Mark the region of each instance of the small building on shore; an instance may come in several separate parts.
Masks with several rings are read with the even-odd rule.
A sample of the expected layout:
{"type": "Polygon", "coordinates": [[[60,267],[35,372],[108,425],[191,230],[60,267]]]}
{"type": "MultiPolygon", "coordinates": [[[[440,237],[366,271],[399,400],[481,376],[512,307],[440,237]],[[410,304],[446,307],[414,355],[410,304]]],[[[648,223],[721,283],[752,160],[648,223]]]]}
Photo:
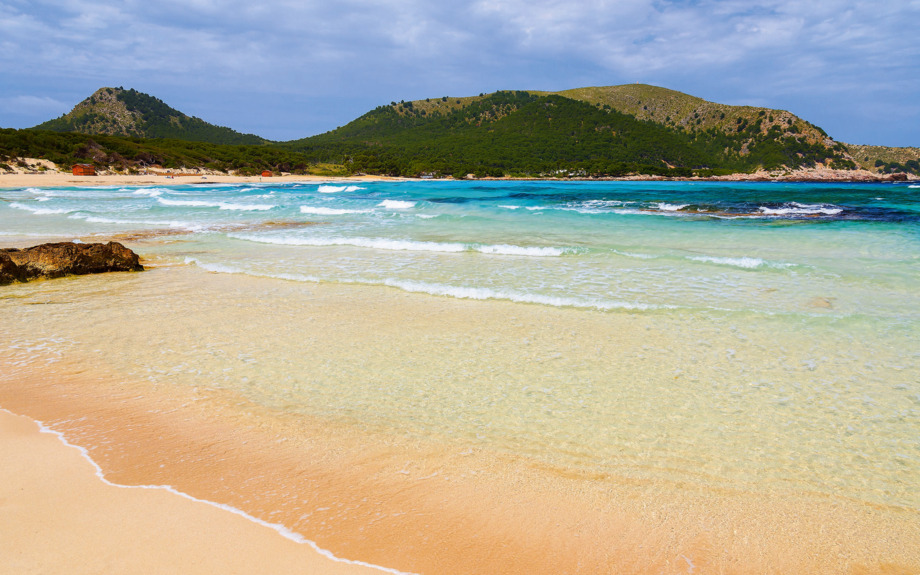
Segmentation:
{"type": "Polygon", "coordinates": [[[76,164],[72,166],[72,174],[78,176],[94,176],[96,175],[94,166],[90,164],[76,164]]]}
{"type": "Polygon", "coordinates": [[[272,177],[273,175],[272,171],[264,170],[261,174],[262,177],[272,177]]]}

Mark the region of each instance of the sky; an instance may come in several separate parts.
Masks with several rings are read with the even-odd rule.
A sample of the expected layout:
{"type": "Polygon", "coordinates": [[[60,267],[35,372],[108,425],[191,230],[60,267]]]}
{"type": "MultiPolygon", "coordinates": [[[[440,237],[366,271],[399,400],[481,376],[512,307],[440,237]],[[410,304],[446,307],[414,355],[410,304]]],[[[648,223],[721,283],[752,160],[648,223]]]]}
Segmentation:
{"type": "Polygon", "coordinates": [[[0,0],[0,128],[25,128],[62,115],[101,86],[133,88],[157,97],[172,107],[212,123],[275,140],[292,140],[336,129],[377,106],[395,101],[487,93],[499,90],[559,90],[645,82],[726,104],[762,106],[788,110],[825,129],[838,142],[920,147],[920,0],[853,1],[833,0],[460,0],[438,2],[415,0],[0,0]]]}

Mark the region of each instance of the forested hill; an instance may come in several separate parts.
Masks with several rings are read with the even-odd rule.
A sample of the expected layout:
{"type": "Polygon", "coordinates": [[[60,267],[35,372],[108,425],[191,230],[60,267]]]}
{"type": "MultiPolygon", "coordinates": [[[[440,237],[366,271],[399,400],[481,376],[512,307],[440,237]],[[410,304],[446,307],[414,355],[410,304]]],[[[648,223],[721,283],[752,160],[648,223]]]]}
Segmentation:
{"type": "Polygon", "coordinates": [[[76,105],[72,111],[56,119],[45,122],[32,128],[38,130],[114,135],[144,138],[164,138],[220,144],[242,144],[246,145],[263,144],[265,140],[256,135],[239,133],[229,128],[213,125],[196,117],[192,117],[172,108],[159,99],[132,89],[128,90],[120,88],[101,88],[88,98],[76,105]]]}
{"type": "Polygon", "coordinates": [[[589,174],[620,175],[634,171],[678,175],[698,171],[750,171],[761,167],[771,169],[783,166],[792,169],[819,163],[845,169],[855,167],[842,144],[835,143],[817,128],[785,112],[754,109],[749,113],[731,113],[730,107],[716,112],[718,122],[657,122],[621,112],[609,104],[583,97],[575,100],[567,95],[516,91],[501,92],[469,98],[438,98],[381,106],[345,126],[318,136],[281,145],[289,149],[307,152],[334,149],[348,157],[354,169],[371,173],[435,173],[495,175],[513,170],[523,173],[552,173],[562,171],[589,174]]]}

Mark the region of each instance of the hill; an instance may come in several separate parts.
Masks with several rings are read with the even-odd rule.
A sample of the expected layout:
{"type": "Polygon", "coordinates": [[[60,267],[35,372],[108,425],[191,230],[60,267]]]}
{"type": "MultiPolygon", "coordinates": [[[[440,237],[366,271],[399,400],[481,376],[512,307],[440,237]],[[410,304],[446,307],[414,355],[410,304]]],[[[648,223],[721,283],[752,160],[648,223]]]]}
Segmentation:
{"type": "Polygon", "coordinates": [[[400,175],[423,173],[530,174],[571,173],[579,175],[619,175],[634,172],[668,175],[710,174],[761,169],[795,169],[820,165],[850,170],[857,167],[843,145],[833,141],[820,129],[785,111],[714,104],[669,90],[647,86],[625,86],[605,88],[588,88],[557,93],[533,92],[499,92],[472,97],[427,99],[380,106],[343,127],[321,135],[282,145],[299,151],[338,150],[357,171],[400,175]]]}
{"type": "Polygon", "coordinates": [[[92,95],[75,106],[72,111],[58,118],[40,124],[32,129],[62,132],[75,132],[94,135],[101,134],[143,138],[167,138],[221,144],[245,144],[252,145],[266,143],[264,139],[252,134],[242,134],[231,129],[210,124],[196,117],[191,117],[166,105],[163,101],[133,89],[113,88],[106,87],[98,90],[92,95]]]}
{"type": "Polygon", "coordinates": [[[635,84],[620,86],[582,88],[557,92],[505,91],[460,98],[445,96],[379,106],[344,126],[320,135],[289,142],[270,142],[191,118],[152,97],[132,90],[104,88],[77,106],[71,113],[30,130],[0,130],[0,169],[21,157],[43,158],[69,168],[69,163],[91,161],[99,167],[128,172],[146,166],[257,173],[266,169],[280,172],[338,174],[361,173],[406,176],[513,176],[517,177],[622,176],[630,174],[673,176],[710,176],[766,170],[777,176],[793,177],[807,169],[836,169],[842,173],[862,167],[878,174],[909,172],[920,175],[918,149],[847,145],[833,140],[821,129],[785,110],[720,104],[664,88],[635,84]]]}

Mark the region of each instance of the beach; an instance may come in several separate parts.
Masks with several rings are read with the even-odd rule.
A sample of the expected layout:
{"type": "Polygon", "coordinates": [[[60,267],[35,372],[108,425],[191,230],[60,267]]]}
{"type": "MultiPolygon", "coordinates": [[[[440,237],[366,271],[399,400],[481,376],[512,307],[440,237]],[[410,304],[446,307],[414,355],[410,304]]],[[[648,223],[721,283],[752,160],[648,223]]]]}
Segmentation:
{"type": "MultiPolygon", "coordinates": [[[[200,191],[134,182],[115,204],[99,190],[8,191],[1,215],[7,223],[4,246],[68,237],[86,241],[120,237],[144,258],[145,272],[68,278],[2,287],[0,303],[8,339],[0,351],[1,447],[35,475],[10,474],[34,490],[16,500],[20,510],[59,488],[38,478],[71,476],[73,501],[111,501],[98,490],[122,491],[91,531],[96,540],[67,553],[65,567],[125,535],[117,511],[142,505],[140,533],[154,533],[164,525],[154,513],[201,506],[180,523],[241,532],[254,558],[277,557],[279,572],[523,573],[913,573],[920,565],[920,516],[915,473],[916,320],[908,302],[913,246],[879,261],[869,277],[835,261],[822,234],[864,246],[865,255],[887,254],[901,224],[827,223],[788,219],[790,209],[836,219],[853,203],[766,207],[776,218],[753,228],[741,207],[730,223],[667,215],[685,208],[655,197],[657,213],[596,197],[592,187],[575,207],[568,187],[558,216],[592,231],[596,218],[616,218],[626,237],[651,226],[655,236],[619,246],[577,244],[543,216],[555,208],[498,185],[475,194],[502,194],[485,209],[459,199],[469,188],[391,188],[394,184],[318,181],[296,188],[200,191]],[[126,490],[103,483],[80,452],[11,413],[37,420],[85,450],[107,481],[119,485],[167,485],[194,498],[230,507],[305,538],[338,558],[365,562],[365,567],[337,562],[237,514],[162,491],[126,490]],[[735,255],[687,245],[689,228],[732,243],[735,255]],[[463,228],[486,218],[500,218],[508,236],[487,227],[463,228]],[[63,466],[52,473],[23,458],[40,450],[42,461],[63,466]],[[764,242],[760,234],[775,239],[768,253],[740,253],[764,242]],[[168,210],[144,225],[135,222],[153,209],[168,210]],[[608,269],[604,288],[595,293],[599,269],[608,269]],[[796,247],[807,238],[815,252],[805,256],[796,247]],[[543,233],[531,236],[531,214],[543,233]],[[293,226],[296,213],[311,225],[293,226]],[[155,493],[160,501],[134,501],[155,493]]],[[[189,556],[150,557],[153,544],[139,546],[137,560],[163,571],[239,546],[210,539],[193,545],[189,556]]],[[[42,565],[44,541],[29,540],[23,565],[42,565]]]]}

